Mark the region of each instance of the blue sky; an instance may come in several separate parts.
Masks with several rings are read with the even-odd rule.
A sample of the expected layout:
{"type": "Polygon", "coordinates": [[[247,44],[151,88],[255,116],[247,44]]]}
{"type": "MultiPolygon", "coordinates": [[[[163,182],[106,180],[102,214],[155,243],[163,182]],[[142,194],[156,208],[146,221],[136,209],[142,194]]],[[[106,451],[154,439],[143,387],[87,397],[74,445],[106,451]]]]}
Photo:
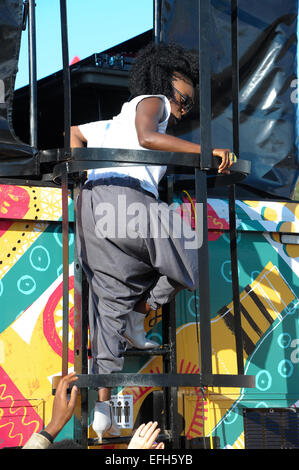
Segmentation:
{"type": "MultiPolygon", "coordinates": [[[[100,52],[152,28],[153,24],[153,0],[67,0],[68,29],[69,43],[69,56],[71,61],[74,56],[78,56],[81,60],[96,52],[100,52]]],[[[37,75],[38,79],[42,78],[51,74],[62,68],[60,16],[60,0],[35,0],[36,6],[37,50],[37,75]]],[[[22,37],[19,64],[19,71],[16,78],[16,89],[28,84],[28,25],[26,31],[22,33],[22,37]]]]}

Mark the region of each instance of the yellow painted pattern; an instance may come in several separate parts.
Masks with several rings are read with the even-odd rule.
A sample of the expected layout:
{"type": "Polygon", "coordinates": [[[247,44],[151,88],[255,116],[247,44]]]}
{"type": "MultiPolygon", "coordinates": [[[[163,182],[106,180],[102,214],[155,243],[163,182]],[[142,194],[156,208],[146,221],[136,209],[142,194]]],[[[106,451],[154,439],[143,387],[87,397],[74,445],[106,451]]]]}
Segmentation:
{"type": "Polygon", "coordinates": [[[26,187],[26,189],[30,195],[30,202],[29,209],[26,215],[26,219],[41,220],[59,220],[62,216],[62,203],[61,188],[32,187],[30,188],[26,187]]]}
{"type": "Polygon", "coordinates": [[[18,221],[13,223],[9,228],[0,238],[0,280],[5,275],[24,254],[36,241],[48,226],[48,223],[25,221],[18,221]]]}
{"type": "Polygon", "coordinates": [[[285,250],[288,257],[294,259],[299,259],[299,245],[288,244],[286,245],[285,246],[285,250]]]}
{"type": "Polygon", "coordinates": [[[0,185],[0,195],[5,189],[5,197],[0,206],[0,218],[3,217],[3,221],[7,221],[11,220],[12,223],[5,232],[4,230],[0,237],[0,280],[5,275],[33,244],[49,225],[45,221],[57,221],[61,219],[62,215],[62,207],[61,188],[55,188],[20,186],[16,188],[22,190],[19,194],[15,192],[13,187],[7,189],[6,185],[0,185]],[[13,209],[13,204],[20,205],[25,196],[28,197],[28,210],[24,210],[21,217],[25,220],[13,220],[16,211],[12,211],[12,220],[9,209],[13,209]]]}
{"type": "Polygon", "coordinates": [[[274,221],[278,220],[278,216],[276,211],[273,208],[267,207],[264,212],[263,215],[265,219],[270,221],[274,221]]]}
{"type": "MultiPolygon", "coordinates": [[[[23,218],[27,220],[59,220],[62,216],[62,195],[61,188],[50,187],[24,186],[18,186],[0,185],[0,194],[1,198],[0,211],[0,217],[9,218],[23,218]],[[23,206],[24,212],[16,210],[23,206]]],[[[71,193],[69,190],[69,197],[71,197],[71,193]]]]}
{"type": "MultiPolygon", "coordinates": [[[[17,420],[21,418],[22,427],[26,429],[26,427],[30,429],[31,433],[39,431],[40,423],[37,419],[31,419],[29,415],[30,411],[28,406],[22,406],[22,404],[15,400],[13,396],[11,396],[7,390],[6,384],[0,384],[0,437],[3,433],[10,439],[12,439],[15,445],[22,446],[25,444],[26,440],[24,437],[23,433],[16,431],[14,424],[14,420],[17,420]],[[2,424],[1,418],[5,415],[10,416],[11,420],[2,424]]],[[[40,417],[43,413],[43,404],[42,400],[32,400],[30,403],[30,408],[32,407],[40,417]]]]}
{"type": "MultiPolygon", "coordinates": [[[[39,407],[38,412],[46,425],[51,418],[53,398],[52,393],[52,377],[55,375],[61,375],[62,360],[60,355],[50,346],[45,333],[45,328],[43,316],[45,307],[51,293],[51,289],[44,293],[42,299],[40,299],[19,316],[9,327],[0,334],[0,342],[2,345],[2,358],[5,371],[18,389],[27,400],[43,400],[44,407],[39,407]],[[22,358],[17,361],[16,358],[22,358]]],[[[61,319],[59,312],[61,305],[59,301],[56,308],[53,312],[56,330],[58,335],[61,335],[61,319]]],[[[72,330],[70,332],[70,350],[73,350],[73,342],[74,336],[72,330]]],[[[71,302],[74,294],[70,294],[70,309],[72,306],[71,302]]],[[[69,362],[69,369],[73,370],[73,365],[69,362]]],[[[53,334],[52,330],[48,334],[53,334]]]]}
{"type": "Polygon", "coordinates": [[[244,432],[242,432],[238,438],[234,443],[232,447],[238,450],[245,449],[245,441],[244,432]]]}
{"type": "Polygon", "coordinates": [[[299,204],[295,202],[285,202],[287,203],[272,201],[274,202],[256,201],[247,201],[242,201],[242,206],[246,205],[248,207],[253,209],[252,215],[254,219],[258,220],[262,223],[263,221],[273,223],[271,231],[275,231],[283,233],[298,233],[299,219],[299,204]]]}

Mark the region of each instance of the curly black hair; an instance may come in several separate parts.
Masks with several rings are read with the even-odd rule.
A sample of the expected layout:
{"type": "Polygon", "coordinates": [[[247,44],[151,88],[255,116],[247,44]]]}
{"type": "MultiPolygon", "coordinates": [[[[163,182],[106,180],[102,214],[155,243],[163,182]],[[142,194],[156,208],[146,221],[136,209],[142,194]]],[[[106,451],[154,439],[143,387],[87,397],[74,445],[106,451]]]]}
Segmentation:
{"type": "Polygon", "coordinates": [[[129,88],[132,96],[158,94],[162,94],[169,98],[174,97],[174,92],[172,86],[172,80],[175,73],[178,73],[191,80],[195,87],[199,79],[199,65],[198,54],[191,51],[187,51],[183,46],[176,44],[154,43],[150,43],[139,51],[137,55],[129,76],[129,88]]]}

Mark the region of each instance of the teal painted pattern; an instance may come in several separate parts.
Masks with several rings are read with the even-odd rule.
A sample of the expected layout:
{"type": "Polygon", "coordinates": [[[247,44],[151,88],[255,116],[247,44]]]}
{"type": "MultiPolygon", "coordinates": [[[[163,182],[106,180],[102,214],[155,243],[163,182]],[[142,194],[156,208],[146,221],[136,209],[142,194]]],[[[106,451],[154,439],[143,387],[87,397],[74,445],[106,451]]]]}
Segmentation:
{"type": "MultiPolygon", "coordinates": [[[[61,223],[51,223],[32,245],[5,275],[0,282],[0,298],[1,304],[0,327],[0,333],[4,330],[46,290],[62,273],[62,232],[61,223]]],[[[69,262],[73,262],[74,235],[70,226],[69,247],[70,245],[69,262]]]]}

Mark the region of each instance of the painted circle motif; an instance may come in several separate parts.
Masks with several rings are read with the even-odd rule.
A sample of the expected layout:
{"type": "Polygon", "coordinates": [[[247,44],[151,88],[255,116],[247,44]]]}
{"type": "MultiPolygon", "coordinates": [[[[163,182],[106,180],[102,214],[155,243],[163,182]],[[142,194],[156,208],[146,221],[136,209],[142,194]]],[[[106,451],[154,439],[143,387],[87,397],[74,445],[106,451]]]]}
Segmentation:
{"type": "Polygon", "coordinates": [[[287,360],[281,360],[278,366],[278,372],[283,378],[287,378],[291,377],[293,373],[294,367],[291,361],[287,360]]]}
{"type": "Polygon", "coordinates": [[[192,295],[189,299],[187,304],[188,312],[194,317],[196,317],[197,316],[196,311],[198,310],[199,296],[200,295],[192,295]]]}
{"type": "MultiPolygon", "coordinates": [[[[43,313],[43,326],[44,334],[49,344],[56,354],[62,357],[62,335],[63,291],[63,285],[61,283],[50,296],[43,313]]],[[[74,278],[72,275],[69,280],[69,355],[68,359],[70,363],[74,363],[73,337],[74,335],[74,304],[73,300],[74,290],[74,278]]]]}
{"type": "Polygon", "coordinates": [[[272,377],[270,373],[266,370],[261,370],[256,376],[256,386],[259,390],[264,391],[268,390],[271,387],[272,383],[272,377]]]}
{"type": "Polygon", "coordinates": [[[35,291],[36,287],[36,282],[33,277],[32,277],[28,275],[24,275],[20,277],[17,282],[17,287],[20,292],[25,295],[29,295],[33,293],[35,291]]]}
{"type": "MultiPolygon", "coordinates": [[[[63,240],[62,227],[59,225],[54,231],[54,237],[57,243],[60,247],[63,247],[63,240]]],[[[71,246],[73,244],[74,240],[74,233],[70,232],[72,231],[70,229],[69,238],[69,246],[71,246]]]]}
{"type": "Polygon", "coordinates": [[[225,416],[223,422],[224,420],[225,424],[230,425],[232,424],[238,419],[239,415],[237,408],[235,409],[230,409],[226,415],[225,416]]]}
{"type": "Polygon", "coordinates": [[[49,268],[50,262],[50,255],[48,251],[44,246],[38,245],[33,248],[30,254],[30,263],[33,268],[38,271],[45,271],[49,268]]]}
{"type": "Polygon", "coordinates": [[[266,402],[260,402],[256,404],[255,408],[268,408],[268,406],[266,402]]]}
{"type": "Polygon", "coordinates": [[[288,348],[292,340],[291,335],[287,333],[283,333],[281,334],[280,334],[277,340],[278,345],[283,349],[288,348]]]}
{"type": "Polygon", "coordinates": [[[224,279],[228,282],[231,283],[232,281],[231,261],[229,260],[224,262],[223,262],[221,266],[221,274],[224,279]]]}

